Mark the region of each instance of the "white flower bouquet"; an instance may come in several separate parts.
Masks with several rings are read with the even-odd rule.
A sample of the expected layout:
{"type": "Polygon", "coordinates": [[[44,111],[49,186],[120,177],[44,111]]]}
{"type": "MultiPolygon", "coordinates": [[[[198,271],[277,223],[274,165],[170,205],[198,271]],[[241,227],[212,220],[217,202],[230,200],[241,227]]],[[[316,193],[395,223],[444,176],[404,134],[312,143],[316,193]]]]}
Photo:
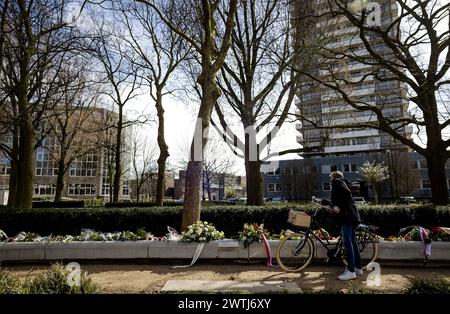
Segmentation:
{"type": "Polygon", "coordinates": [[[182,232],[181,241],[192,242],[208,242],[212,240],[219,240],[224,238],[224,232],[216,230],[216,228],[211,224],[207,222],[198,221],[194,224],[189,226],[187,230],[182,232]]]}

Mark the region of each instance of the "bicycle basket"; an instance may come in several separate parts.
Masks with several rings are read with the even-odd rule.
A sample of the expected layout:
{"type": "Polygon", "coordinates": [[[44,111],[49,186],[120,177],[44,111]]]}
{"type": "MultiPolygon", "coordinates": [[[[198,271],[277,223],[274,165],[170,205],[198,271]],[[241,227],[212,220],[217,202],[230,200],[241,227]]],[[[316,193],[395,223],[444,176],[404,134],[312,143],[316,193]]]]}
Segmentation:
{"type": "Polygon", "coordinates": [[[289,214],[288,222],[296,226],[301,227],[309,227],[311,223],[311,216],[310,216],[304,212],[303,212],[291,210],[290,209],[289,214]]]}

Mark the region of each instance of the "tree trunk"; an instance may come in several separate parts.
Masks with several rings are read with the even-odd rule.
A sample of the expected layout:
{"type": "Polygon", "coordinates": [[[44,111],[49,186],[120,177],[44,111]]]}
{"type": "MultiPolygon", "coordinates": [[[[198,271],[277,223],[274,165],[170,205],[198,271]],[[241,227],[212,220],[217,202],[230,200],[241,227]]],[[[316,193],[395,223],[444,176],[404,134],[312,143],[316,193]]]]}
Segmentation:
{"type": "Polygon", "coordinates": [[[374,196],[375,204],[379,204],[378,190],[378,186],[376,184],[372,184],[374,196]]]}
{"type": "Polygon", "coordinates": [[[212,200],[211,195],[211,186],[210,184],[211,180],[209,177],[206,183],[207,185],[208,201],[211,201],[212,200]]]}
{"type": "Polygon", "coordinates": [[[123,115],[123,106],[119,105],[119,115],[118,119],[116,139],[115,156],[115,169],[113,186],[113,202],[118,202],[119,200],[121,181],[122,172],[121,161],[122,138],[123,121],[122,113],[123,115]]]}
{"type": "Polygon", "coordinates": [[[17,192],[18,174],[18,144],[19,146],[18,140],[19,142],[17,131],[17,127],[14,127],[13,132],[13,140],[11,154],[11,172],[9,178],[9,190],[7,206],[10,207],[14,207],[15,205],[17,192]]]}
{"type": "MultiPolygon", "coordinates": [[[[256,133],[248,132],[245,136],[245,161],[246,179],[247,201],[247,205],[252,205],[259,206],[264,205],[263,188],[263,182],[261,174],[261,162],[259,159],[259,152],[257,151],[256,138],[256,133]],[[256,150],[256,152],[252,152],[251,150],[256,150]]],[[[245,128],[248,130],[248,127],[245,128]]]]}
{"type": "Polygon", "coordinates": [[[189,161],[186,172],[185,185],[185,195],[183,207],[182,220],[182,231],[186,230],[188,226],[194,223],[200,219],[200,201],[202,174],[202,161],[189,161]]]}
{"type": "Polygon", "coordinates": [[[203,165],[203,152],[208,140],[208,131],[213,108],[215,103],[220,96],[220,92],[216,83],[215,72],[212,65],[203,69],[202,74],[199,76],[198,81],[202,88],[202,97],[196,127],[191,145],[191,157],[187,166],[185,182],[185,194],[182,218],[182,230],[186,230],[187,227],[200,219],[201,189],[203,165]]]}
{"type": "Polygon", "coordinates": [[[19,148],[18,177],[20,180],[17,185],[16,204],[15,204],[17,208],[26,209],[32,209],[33,190],[34,166],[33,168],[34,154],[35,153],[34,146],[35,136],[32,122],[28,112],[23,112],[20,132],[19,148]]]}
{"type": "Polygon", "coordinates": [[[431,187],[432,199],[432,203],[436,205],[448,205],[449,200],[445,165],[447,158],[447,147],[442,139],[442,134],[438,111],[437,103],[434,90],[422,95],[422,101],[429,110],[423,112],[426,123],[427,147],[425,157],[427,161],[428,175],[431,187]]]}
{"type": "Polygon", "coordinates": [[[205,172],[203,168],[202,179],[202,201],[206,201],[206,197],[205,188],[206,188],[205,181],[205,172]]]}
{"type": "Polygon", "coordinates": [[[166,161],[169,156],[168,146],[165,141],[165,132],[164,125],[165,127],[164,116],[164,109],[162,103],[162,98],[161,91],[157,91],[157,97],[156,106],[158,118],[158,134],[157,139],[158,145],[160,152],[159,157],[157,161],[158,165],[158,173],[156,191],[156,206],[163,206],[163,201],[165,193],[165,179],[166,161]]]}
{"type": "Polygon", "coordinates": [[[445,166],[447,158],[445,156],[445,152],[435,152],[429,155],[426,159],[427,161],[428,175],[431,187],[432,197],[432,203],[436,205],[447,205],[449,201],[448,191],[447,184],[446,171],[445,166]]]}
{"type": "Polygon", "coordinates": [[[55,193],[54,202],[59,202],[61,201],[64,188],[65,184],[64,181],[65,155],[61,155],[59,160],[58,163],[58,171],[56,185],[56,189],[55,193]]]}
{"type": "Polygon", "coordinates": [[[246,177],[247,185],[246,183],[247,197],[247,205],[252,205],[259,206],[264,205],[263,190],[263,182],[262,177],[260,172],[261,170],[261,165],[260,161],[246,161],[245,165],[246,171],[246,177]]]}
{"type": "Polygon", "coordinates": [[[137,203],[139,203],[140,199],[140,194],[141,186],[138,181],[136,187],[137,199],[137,203]]]}

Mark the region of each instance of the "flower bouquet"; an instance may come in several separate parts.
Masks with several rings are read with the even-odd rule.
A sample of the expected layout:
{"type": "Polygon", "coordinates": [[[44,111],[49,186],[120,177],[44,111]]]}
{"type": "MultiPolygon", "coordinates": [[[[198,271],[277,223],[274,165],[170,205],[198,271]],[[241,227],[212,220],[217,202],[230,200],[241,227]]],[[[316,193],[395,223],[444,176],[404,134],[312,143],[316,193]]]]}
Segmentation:
{"type": "Polygon", "coordinates": [[[442,227],[433,227],[431,230],[431,235],[430,235],[433,241],[450,241],[450,228],[442,227]]]}
{"type": "Polygon", "coordinates": [[[244,248],[246,248],[252,243],[257,241],[261,241],[260,235],[263,234],[267,237],[269,236],[266,229],[264,229],[264,224],[259,225],[255,223],[253,224],[244,224],[244,230],[240,232],[239,233],[239,240],[244,242],[244,248]]]}
{"type": "Polygon", "coordinates": [[[216,228],[211,224],[207,222],[198,221],[194,224],[189,226],[187,230],[182,232],[181,241],[192,242],[208,242],[212,240],[220,240],[224,238],[224,232],[216,230],[216,228]]]}

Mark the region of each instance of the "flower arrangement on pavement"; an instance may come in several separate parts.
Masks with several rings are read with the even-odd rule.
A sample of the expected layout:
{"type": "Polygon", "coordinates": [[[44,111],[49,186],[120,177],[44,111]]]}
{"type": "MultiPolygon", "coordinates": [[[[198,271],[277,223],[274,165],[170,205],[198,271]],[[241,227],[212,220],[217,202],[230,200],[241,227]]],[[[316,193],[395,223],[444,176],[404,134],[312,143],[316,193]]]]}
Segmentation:
{"type": "Polygon", "coordinates": [[[217,230],[211,223],[200,221],[198,221],[194,224],[189,226],[187,230],[182,232],[181,237],[181,241],[192,242],[208,242],[214,240],[220,240],[224,238],[224,232],[217,230]]]}

